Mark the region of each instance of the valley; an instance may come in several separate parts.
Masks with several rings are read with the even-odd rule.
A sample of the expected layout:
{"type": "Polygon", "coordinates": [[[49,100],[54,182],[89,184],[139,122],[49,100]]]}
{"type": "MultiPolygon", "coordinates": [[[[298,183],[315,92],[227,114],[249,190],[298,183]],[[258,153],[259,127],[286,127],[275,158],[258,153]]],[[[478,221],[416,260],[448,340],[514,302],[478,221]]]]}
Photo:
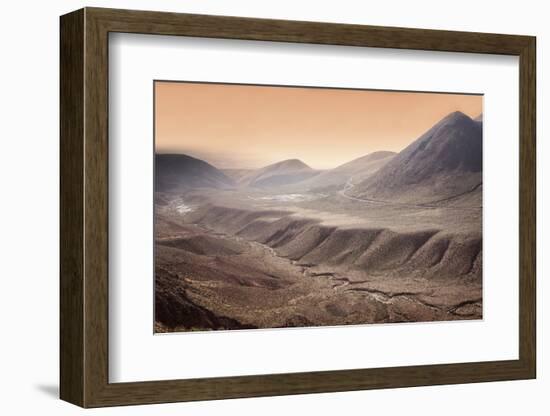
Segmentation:
{"type": "Polygon", "coordinates": [[[452,113],[401,152],[374,152],[331,170],[318,171],[295,159],[283,161],[257,170],[220,170],[206,162],[187,155],[156,155],[155,232],[155,332],[243,329],[482,319],[482,237],[481,122],[459,113],[452,113]]]}

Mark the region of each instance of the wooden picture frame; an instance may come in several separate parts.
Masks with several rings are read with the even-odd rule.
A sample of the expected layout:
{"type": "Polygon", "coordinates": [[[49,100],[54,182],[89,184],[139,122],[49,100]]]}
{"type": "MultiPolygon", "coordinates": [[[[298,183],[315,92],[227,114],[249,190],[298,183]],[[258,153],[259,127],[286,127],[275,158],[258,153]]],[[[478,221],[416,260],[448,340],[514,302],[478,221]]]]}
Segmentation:
{"type": "Polygon", "coordinates": [[[60,49],[61,81],[60,101],[61,159],[60,334],[60,395],[62,399],[83,407],[93,407],[327,392],[525,379],[536,378],[535,234],[536,230],[535,143],[535,71],[535,37],[524,36],[428,30],[246,18],[91,8],[86,8],[62,16],[60,21],[61,39],[60,49]],[[109,383],[108,368],[108,36],[110,32],[287,42],[508,55],[519,56],[520,182],[519,359],[515,360],[298,373],[126,383],[109,383]]]}

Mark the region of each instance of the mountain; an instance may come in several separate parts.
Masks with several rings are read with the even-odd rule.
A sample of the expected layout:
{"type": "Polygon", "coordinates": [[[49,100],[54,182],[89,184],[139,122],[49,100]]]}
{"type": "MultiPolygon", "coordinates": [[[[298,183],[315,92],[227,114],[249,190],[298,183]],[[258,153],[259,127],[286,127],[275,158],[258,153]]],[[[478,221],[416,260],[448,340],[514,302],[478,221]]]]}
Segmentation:
{"type": "Polygon", "coordinates": [[[337,167],[331,170],[332,173],[337,173],[356,174],[363,171],[367,172],[376,169],[387,162],[397,153],[389,151],[377,151],[358,158],[337,167]]]}
{"type": "Polygon", "coordinates": [[[236,186],[235,181],[213,166],[204,161],[192,157],[184,154],[155,154],[155,181],[156,191],[166,192],[167,191],[178,191],[193,188],[230,188],[236,186]]]}
{"type": "Polygon", "coordinates": [[[313,169],[298,159],[288,159],[251,172],[240,179],[240,184],[247,186],[260,188],[282,186],[291,184],[302,181],[318,174],[319,172],[313,169]]]}
{"type": "Polygon", "coordinates": [[[462,112],[454,112],[445,117],[410,145],[399,153],[389,162],[374,174],[347,191],[348,195],[359,198],[401,202],[435,202],[455,199],[472,192],[481,192],[482,174],[482,122],[473,120],[462,112]]]}
{"type": "Polygon", "coordinates": [[[232,168],[228,168],[226,169],[220,169],[222,173],[231,178],[235,181],[238,182],[243,178],[246,176],[251,174],[254,170],[255,169],[244,169],[232,168]]]}
{"type": "Polygon", "coordinates": [[[316,190],[320,191],[324,190],[339,189],[343,188],[350,179],[353,179],[355,182],[363,180],[378,170],[387,163],[395,156],[395,152],[383,151],[377,151],[353,160],[330,170],[325,171],[309,179],[307,179],[297,184],[301,189],[316,190]]]}

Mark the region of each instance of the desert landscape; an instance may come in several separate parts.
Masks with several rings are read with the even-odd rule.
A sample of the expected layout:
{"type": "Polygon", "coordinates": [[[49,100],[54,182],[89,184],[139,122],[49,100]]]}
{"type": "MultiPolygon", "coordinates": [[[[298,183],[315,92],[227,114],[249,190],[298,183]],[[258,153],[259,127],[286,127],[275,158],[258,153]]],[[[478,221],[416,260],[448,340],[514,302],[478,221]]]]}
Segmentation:
{"type": "Polygon", "coordinates": [[[482,319],[482,115],[473,118],[457,110],[445,116],[398,152],[378,149],[330,169],[314,169],[298,158],[282,160],[260,168],[220,167],[191,154],[157,151],[155,161],[155,332],[277,328],[482,319]]]}

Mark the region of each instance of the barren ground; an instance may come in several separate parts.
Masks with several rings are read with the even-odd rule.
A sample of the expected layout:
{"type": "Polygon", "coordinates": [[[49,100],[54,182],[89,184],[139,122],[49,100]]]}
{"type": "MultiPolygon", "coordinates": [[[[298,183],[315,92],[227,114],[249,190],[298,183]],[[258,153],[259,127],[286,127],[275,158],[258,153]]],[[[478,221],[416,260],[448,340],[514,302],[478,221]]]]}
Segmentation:
{"type": "Polygon", "coordinates": [[[225,190],[195,190],[182,193],[157,193],[155,214],[156,308],[156,332],[194,330],[261,328],[470,319],[480,319],[482,315],[481,263],[482,259],[481,208],[471,203],[475,195],[466,195],[468,208],[459,200],[423,205],[357,199],[347,193],[354,186],[352,180],[342,190],[322,192],[262,192],[249,189],[225,190]]]}

